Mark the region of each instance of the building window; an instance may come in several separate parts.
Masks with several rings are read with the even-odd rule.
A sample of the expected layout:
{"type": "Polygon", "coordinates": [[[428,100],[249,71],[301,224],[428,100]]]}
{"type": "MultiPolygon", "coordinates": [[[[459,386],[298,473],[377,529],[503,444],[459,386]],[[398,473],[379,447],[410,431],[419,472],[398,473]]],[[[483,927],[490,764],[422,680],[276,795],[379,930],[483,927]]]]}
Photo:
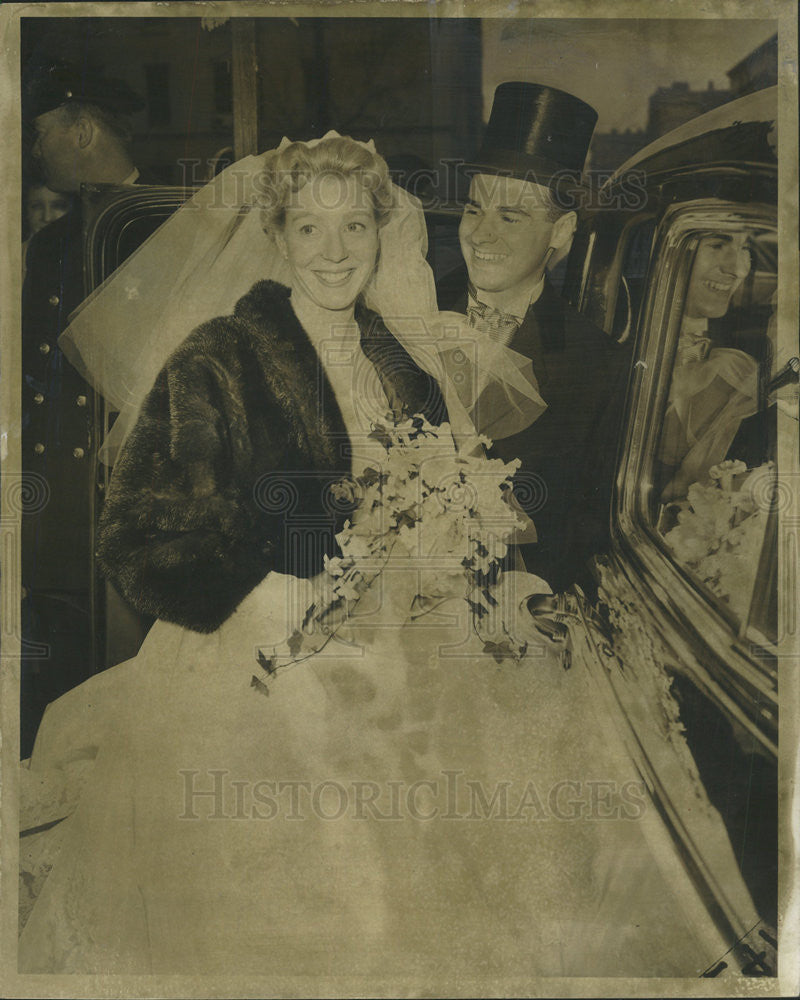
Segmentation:
{"type": "Polygon", "coordinates": [[[172,116],[170,94],[170,67],[168,63],[149,64],[145,68],[147,109],[149,126],[165,126],[171,123],[172,116]]]}

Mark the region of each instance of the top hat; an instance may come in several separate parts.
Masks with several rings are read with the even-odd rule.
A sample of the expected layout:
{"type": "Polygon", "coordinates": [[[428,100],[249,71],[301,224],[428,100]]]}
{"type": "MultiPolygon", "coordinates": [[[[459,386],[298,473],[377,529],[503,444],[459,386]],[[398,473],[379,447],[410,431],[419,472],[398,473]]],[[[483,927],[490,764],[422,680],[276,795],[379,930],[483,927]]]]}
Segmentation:
{"type": "Polygon", "coordinates": [[[598,114],[590,105],[573,95],[555,88],[527,82],[504,82],[496,88],[490,117],[480,150],[467,166],[471,173],[503,174],[546,185],[559,175],[569,175],[573,183],[580,183],[583,168],[598,114]]]}
{"type": "Polygon", "coordinates": [[[30,73],[23,86],[22,102],[23,118],[29,123],[41,115],[72,102],[91,104],[119,114],[129,115],[144,108],[144,102],[123,80],[105,77],[90,69],[74,67],[66,63],[57,62],[44,65],[30,73]]]}

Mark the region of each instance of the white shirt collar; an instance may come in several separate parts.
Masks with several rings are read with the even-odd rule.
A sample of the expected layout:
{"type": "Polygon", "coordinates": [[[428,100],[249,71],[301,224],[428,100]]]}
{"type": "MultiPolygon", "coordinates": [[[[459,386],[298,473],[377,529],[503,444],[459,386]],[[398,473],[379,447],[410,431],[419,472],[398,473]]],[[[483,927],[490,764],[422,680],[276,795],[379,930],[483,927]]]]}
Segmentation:
{"type": "Polygon", "coordinates": [[[134,167],[134,168],[120,183],[120,185],[134,185],[139,177],[139,173],[138,169],[134,167]]]}
{"type": "MultiPolygon", "coordinates": [[[[505,316],[515,317],[521,324],[528,310],[541,296],[544,286],[545,279],[543,275],[533,289],[520,295],[509,309],[503,310],[505,316]]],[[[497,308],[494,303],[492,293],[479,289],[475,289],[478,299],[490,307],[497,308]]],[[[473,293],[473,288],[470,282],[468,297],[470,306],[474,306],[477,298],[473,293]]]]}

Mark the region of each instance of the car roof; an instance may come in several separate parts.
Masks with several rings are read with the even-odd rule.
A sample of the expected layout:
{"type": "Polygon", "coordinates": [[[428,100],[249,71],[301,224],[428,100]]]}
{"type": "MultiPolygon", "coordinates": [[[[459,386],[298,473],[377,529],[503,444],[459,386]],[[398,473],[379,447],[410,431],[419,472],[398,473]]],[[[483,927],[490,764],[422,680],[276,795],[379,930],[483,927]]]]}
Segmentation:
{"type": "Polygon", "coordinates": [[[778,104],[777,87],[769,87],[727,103],[689,121],[649,144],[621,165],[604,186],[611,186],[623,175],[633,170],[683,168],[725,161],[755,162],[776,165],[776,128],[778,104]]]}

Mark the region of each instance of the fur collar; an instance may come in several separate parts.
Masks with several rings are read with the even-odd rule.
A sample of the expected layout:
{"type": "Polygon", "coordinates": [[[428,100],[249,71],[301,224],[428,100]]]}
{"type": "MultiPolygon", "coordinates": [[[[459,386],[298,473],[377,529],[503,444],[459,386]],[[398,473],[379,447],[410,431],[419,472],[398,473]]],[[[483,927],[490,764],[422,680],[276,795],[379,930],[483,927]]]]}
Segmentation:
{"type": "MultiPolygon", "coordinates": [[[[326,429],[328,434],[340,435],[344,433],[343,419],[327,377],[321,368],[317,352],[290,304],[290,288],[270,280],[256,283],[236,304],[234,315],[252,329],[267,332],[271,340],[269,347],[275,356],[275,362],[288,373],[293,373],[295,385],[297,366],[302,370],[305,386],[320,386],[330,406],[331,426],[326,429]]],[[[359,299],[356,304],[355,318],[360,330],[360,345],[365,355],[376,370],[390,405],[395,410],[408,413],[423,412],[434,424],[446,420],[438,387],[433,378],[421,370],[375,312],[370,309],[359,299]]],[[[317,407],[317,393],[309,393],[307,404],[317,407]]]]}

